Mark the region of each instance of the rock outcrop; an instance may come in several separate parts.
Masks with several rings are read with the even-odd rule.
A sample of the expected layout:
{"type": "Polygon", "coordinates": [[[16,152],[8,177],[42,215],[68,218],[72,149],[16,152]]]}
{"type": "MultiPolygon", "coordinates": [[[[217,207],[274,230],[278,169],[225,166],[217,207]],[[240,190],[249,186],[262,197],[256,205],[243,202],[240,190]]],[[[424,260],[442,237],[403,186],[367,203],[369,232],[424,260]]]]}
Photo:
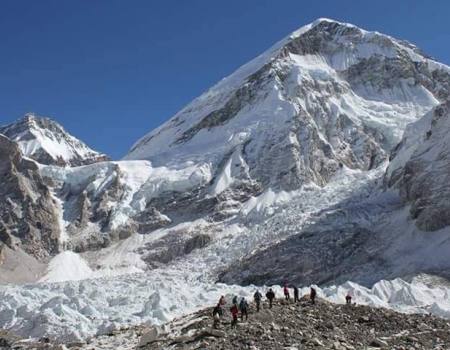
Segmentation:
{"type": "Polygon", "coordinates": [[[17,144],[6,137],[0,134],[0,171],[2,178],[2,184],[0,188],[0,240],[12,249],[22,249],[29,254],[37,258],[42,259],[58,252],[60,231],[57,207],[54,199],[39,172],[38,165],[33,161],[23,157],[17,144]]]}
{"type": "Polygon", "coordinates": [[[410,207],[410,214],[419,228],[425,231],[435,231],[450,225],[450,190],[448,186],[450,179],[450,99],[435,108],[421,120],[408,127],[402,141],[397,147],[393,155],[385,180],[388,186],[399,190],[401,196],[410,207]]]}

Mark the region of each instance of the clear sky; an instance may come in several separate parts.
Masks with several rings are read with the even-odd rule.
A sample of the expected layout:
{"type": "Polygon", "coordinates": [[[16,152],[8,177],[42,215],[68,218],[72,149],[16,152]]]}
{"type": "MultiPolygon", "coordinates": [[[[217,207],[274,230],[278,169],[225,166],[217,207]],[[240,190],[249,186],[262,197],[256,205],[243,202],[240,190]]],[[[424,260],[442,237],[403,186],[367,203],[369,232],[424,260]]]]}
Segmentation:
{"type": "Polygon", "coordinates": [[[450,65],[450,0],[414,1],[381,0],[361,1],[337,0],[333,1],[269,0],[80,0],[1,0],[0,5],[0,124],[8,123],[29,112],[52,117],[59,122],[70,132],[95,149],[107,153],[115,159],[122,157],[137,139],[169,118],[187,103],[214,84],[294,30],[320,17],[327,17],[352,23],[368,30],[376,30],[413,42],[430,55],[450,65]]]}

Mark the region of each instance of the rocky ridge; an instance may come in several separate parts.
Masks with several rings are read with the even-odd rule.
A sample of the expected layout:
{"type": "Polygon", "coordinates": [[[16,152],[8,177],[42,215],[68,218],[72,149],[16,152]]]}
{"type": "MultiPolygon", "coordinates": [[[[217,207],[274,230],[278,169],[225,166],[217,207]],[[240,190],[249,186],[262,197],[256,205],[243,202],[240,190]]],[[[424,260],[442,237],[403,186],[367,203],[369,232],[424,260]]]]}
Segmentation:
{"type": "Polygon", "coordinates": [[[226,315],[224,323],[216,330],[211,328],[210,310],[205,310],[182,320],[177,320],[167,326],[177,328],[178,331],[155,337],[154,342],[145,343],[152,338],[144,334],[138,348],[143,349],[258,349],[262,350],[277,349],[333,349],[337,350],[381,348],[392,349],[447,349],[450,345],[450,324],[445,320],[425,315],[412,315],[400,314],[390,310],[354,305],[338,305],[321,300],[314,306],[305,297],[298,303],[278,301],[271,310],[265,305],[260,313],[256,313],[252,306],[248,321],[239,322],[236,329],[231,329],[228,320],[230,316],[226,315]]]}

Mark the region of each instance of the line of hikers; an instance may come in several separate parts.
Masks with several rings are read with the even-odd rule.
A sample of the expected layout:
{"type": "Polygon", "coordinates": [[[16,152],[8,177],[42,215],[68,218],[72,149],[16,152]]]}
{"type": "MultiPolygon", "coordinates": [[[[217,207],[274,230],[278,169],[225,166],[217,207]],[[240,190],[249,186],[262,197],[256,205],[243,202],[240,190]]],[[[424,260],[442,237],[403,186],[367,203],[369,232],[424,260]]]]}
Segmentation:
{"type": "MultiPolygon", "coordinates": [[[[237,325],[239,312],[241,315],[241,321],[248,320],[248,313],[249,305],[245,297],[242,297],[238,304],[238,296],[234,296],[232,300],[232,306],[230,307],[230,311],[232,318],[231,327],[233,328],[237,325]]],[[[221,296],[218,303],[213,310],[212,317],[213,315],[213,327],[217,328],[223,315],[224,315],[223,308],[226,303],[224,296],[221,296]]],[[[256,307],[256,312],[260,311],[262,299],[262,295],[257,289],[253,296],[256,307]]],[[[265,296],[269,303],[269,308],[271,309],[276,296],[272,288],[269,288],[265,295],[265,296]]],[[[309,295],[310,302],[314,305],[316,302],[316,297],[317,293],[315,288],[311,287],[309,295]]],[[[290,301],[290,293],[288,285],[286,283],[283,288],[283,292],[285,300],[290,301]]],[[[293,286],[294,302],[296,303],[300,301],[299,296],[299,289],[295,286],[293,286]]],[[[346,298],[346,304],[351,304],[352,297],[350,293],[347,293],[346,298]]]]}

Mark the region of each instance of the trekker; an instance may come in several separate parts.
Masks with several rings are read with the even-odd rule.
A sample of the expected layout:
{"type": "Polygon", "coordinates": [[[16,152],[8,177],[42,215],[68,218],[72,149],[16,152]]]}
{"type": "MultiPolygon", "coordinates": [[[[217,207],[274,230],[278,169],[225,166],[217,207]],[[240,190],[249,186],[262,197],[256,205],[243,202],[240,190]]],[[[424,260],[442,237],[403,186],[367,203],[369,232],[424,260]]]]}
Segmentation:
{"type": "Polygon", "coordinates": [[[257,290],[254,295],[253,298],[254,296],[254,301],[256,305],[256,309],[258,313],[260,310],[260,305],[262,297],[261,293],[257,290]]]}
{"type": "Polygon", "coordinates": [[[244,317],[245,315],[245,320],[248,320],[248,304],[244,296],[240,301],[239,308],[241,312],[241,320],[244,321],[244,317]]]}
{"type": "Polygon", "coordinates": [[[285,300],[290,300],[290,295],[289,291],[288,286],[286,283],[284,286],[284,290],[283,288],[284,292],[285,300]]]}
{"type": "Polygon", "coordinates": [[[299,291],[298,287],[294,285],[293,287],[294,291],[294,301],[295,303],[299,301],[299,291]]]}
{"type": "Polygon", "coordinates": [[[226,304],[225,297],[223,296],[221,296],[218,303],[216,307],[219,315],[219,317],[223,317],[223,309],[222,307],[226,304]]]}
{"type": "Polygon", "coordinates": [[[219,303],[213,310],[212,317],[213,315],[213,328],[217,329],[220,322],[220,319],[223,314],[223,311],[219,303]]]}
{"type": "Polygon", "coordinates": [[[315,304],[316,292],[315,288],[311,287],[310,290],[310,295],[311,303],[314,304],[315,304]]]}
{"type": "Polygon", "coordinates": [[[232,317],[231,327],[234,328],[236,326],[238,319],[238,315],[239,311],[237,306],[234,302],[233,304],[230,309],[230,310],[232,317]]]}
{"type": "Polygon", "coordinates": [[[236,294],[234,297],[233,295],[232,304],[233,304],[237,305],[238,301],[238,297],[236,294]]]}
{"type": "Polygon", "coordinates": [[[272,308],[273,301],[275,298],[275,294],[272,289],[271,287],[267,293],[266,292],[266,297],[269,301],[269,308],[272,308]]]}
{"type": "Polygon", "coordinates": [[[348,292],[345,298],[346,299],[346,303],[347,305],[351,305],[352,296],[351,296],[350,292],[348,292]]]}

